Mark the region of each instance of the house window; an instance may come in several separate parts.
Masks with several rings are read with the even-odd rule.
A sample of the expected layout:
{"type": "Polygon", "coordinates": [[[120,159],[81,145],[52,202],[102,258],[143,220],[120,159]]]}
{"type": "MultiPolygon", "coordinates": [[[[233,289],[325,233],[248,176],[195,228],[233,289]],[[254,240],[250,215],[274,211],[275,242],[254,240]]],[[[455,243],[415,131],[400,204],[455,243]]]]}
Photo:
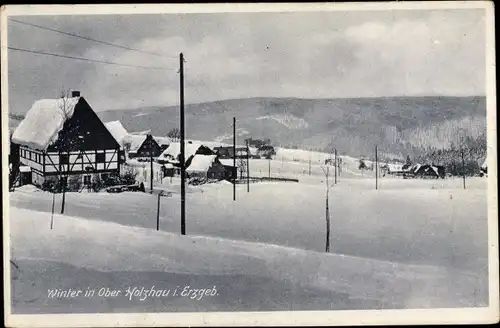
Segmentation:
{"type": "Polygon", "coordinates": [[[62,164],[69,164],[69,155],[67,154],[61,154],[59,157],[59,163],[62,164]]]}
{"type": "Polygon", "coordinates": [[[84,185],[88,185],[91,184],[91,175],[84,175],[84,185]]]}
{"type": "Polygon", "coordinates": [[[105,153],[97,153],[96,155],[96,159],[97,163],[104,163],[105,161],[105,153]]]}

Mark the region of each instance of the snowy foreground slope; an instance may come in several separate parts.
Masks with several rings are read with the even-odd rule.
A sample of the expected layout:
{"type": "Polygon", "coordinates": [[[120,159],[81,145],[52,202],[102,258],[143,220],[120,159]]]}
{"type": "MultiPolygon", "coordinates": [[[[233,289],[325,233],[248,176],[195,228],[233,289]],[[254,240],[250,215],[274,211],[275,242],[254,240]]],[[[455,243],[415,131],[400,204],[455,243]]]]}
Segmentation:
{"type": "Polygon", "coordinates": [[[13,313],[108,312],[203,311],[361,309],[483,306],[487,298],[487,286],[480,274],[443,266],[414,265],[334,254],[329,254],[286,247],[199,236],[187,236],[106,222],[56,215],[54,230],[47,229],[51,217],[47,213],[11,207],[11,232],[13,313]],[[125,295],[126,289],[134,287],[159,290],[184,290],[186,285],[196,289],[211,289],[210,295],[192,299],[188,296],[147,297],[143,300],[125,295]],[[96,289],[94,297],[47,298],[48,290],[54,288],[80,290],[96,289]],[[96,294],[102,286],[121,291],[117,297],[101,297],[96,294]]]}

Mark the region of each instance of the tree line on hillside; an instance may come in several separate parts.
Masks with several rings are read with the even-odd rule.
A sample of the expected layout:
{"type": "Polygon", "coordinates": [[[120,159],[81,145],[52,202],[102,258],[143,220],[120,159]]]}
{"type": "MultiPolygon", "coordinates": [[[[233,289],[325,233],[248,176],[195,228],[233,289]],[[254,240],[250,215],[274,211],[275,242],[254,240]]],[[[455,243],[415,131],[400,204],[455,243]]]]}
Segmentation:
{"type": "Polygon", "coordinates": [[[458,142],[452,142],[448,148],[440,149],[433,147],[427,147],[427,149],[421,151],[415,157],[415,161],[421,163],[427,163],[444,166],[446,171],[447,172],[452,175],[463,175],[472,176],[478,174],[481,166],[486,158],[487,152],[487,143],[486,134],[482,133],[478,137],[466,136],[460,137],[458,142]]]}

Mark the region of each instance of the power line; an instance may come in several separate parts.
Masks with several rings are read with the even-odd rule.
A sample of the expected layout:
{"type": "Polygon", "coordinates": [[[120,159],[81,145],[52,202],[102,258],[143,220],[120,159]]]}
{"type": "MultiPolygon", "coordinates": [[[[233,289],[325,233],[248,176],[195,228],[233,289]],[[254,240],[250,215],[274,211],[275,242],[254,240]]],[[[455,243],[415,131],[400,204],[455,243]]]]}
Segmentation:
{"type": "Polygon", "coordinates": [[[17,20],[10,18],[11,21],[22,24],[42,29],[62,34],[83,39],[89,41],[100,43],[106,45],[123,49],[133,51],[154,55],[167,58],[178,58],[175,56],[169,56],[153,52],[146,51],[132,48],[103,41],[83,36],[78,35],[73,33],[67,32],[62,31],[26,22],[17,20]]]}
{"type": "Polygon", "coordinates": [[[145,66],[128,64],[124,64],[108,61],[104,61],[79,57],[70,56],[59,54],[45,52],[25,49],[12,47],[7,47],[8,49],[36,54],[51,56],[64,58],[84,61],[97,63],[113,65],[118,66],[132,67],[148,69],[165,70],[175,70],[175,69],[164,67],[159,67],[145,66]]]}

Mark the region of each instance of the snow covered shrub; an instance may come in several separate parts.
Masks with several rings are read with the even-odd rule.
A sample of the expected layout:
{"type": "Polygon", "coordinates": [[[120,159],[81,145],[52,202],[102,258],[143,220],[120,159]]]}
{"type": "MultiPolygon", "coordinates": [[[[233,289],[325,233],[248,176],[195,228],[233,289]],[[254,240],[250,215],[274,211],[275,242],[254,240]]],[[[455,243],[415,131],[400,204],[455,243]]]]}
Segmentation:
{"type": "Polygon", "coordinates": [[[42,184],[41,189],[44,191],[46,191],[54,193],[58,193],[61,191],[61,187],[57,180],[53,179],[46,179],[42,184]]]}
{"type": "Polygon", "coordinates": [[[93,180],[91,184],[91,188],[94,192],[98,192],[99,191],[105,187],[104,181],[101,178],[99,174],[95,174],[93,178],[93,180]]]}
{"type": "Polygon", "coordinates": [[[124,169],[120,176],[120,180],[121,184],[129,185],[137,183],[136,182],[136,177],[138,173],[135,169],[131,167],[126,167],[128,168],[124,169]]]}
{"type": "Polygon", "coordinates": [[[192,177],[188,179],[188,184],[193,185],[199,185],[206,184],[208,182],[207,178],[201,177],[192,177]]]}
{"type": "Polygon", "coordinates": [[[66,187],[66,191],[74,192],[79,191],[81,190],[83,185],[81,176],[77,175],[73,176],[68,177],[68,182],[66,187]]]}

